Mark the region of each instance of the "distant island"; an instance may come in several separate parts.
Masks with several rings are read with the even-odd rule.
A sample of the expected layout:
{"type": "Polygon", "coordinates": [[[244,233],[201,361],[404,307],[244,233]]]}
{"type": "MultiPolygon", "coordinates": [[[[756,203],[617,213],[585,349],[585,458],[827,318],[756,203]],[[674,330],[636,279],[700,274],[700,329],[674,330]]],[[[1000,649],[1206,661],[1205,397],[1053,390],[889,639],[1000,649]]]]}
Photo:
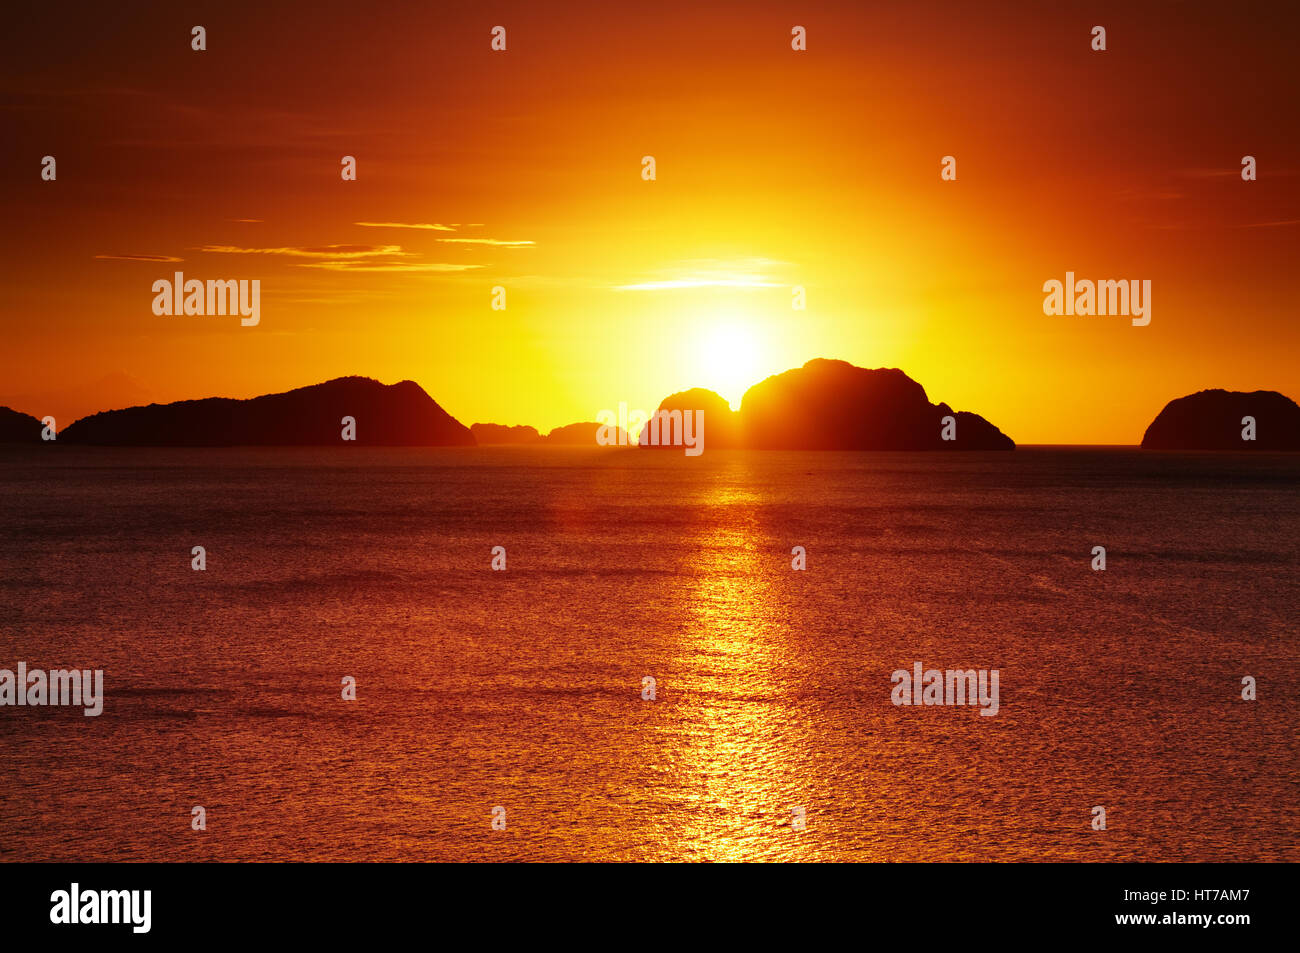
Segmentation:
{"type": "MultiPolygon", "coordinates": [[[[659,409],[670,411],[703,410],[705,448],[732,447],[775,450],[1013,450],[1016,443],[978,414],[954,411],[945,403],[931,404],[923,387],[899,369],[866,369],[841,360],[813,359],[801,367],[767,378],[745,392],[740,410],[733,413],[726,401],[714,392],[698,388],[667,397],[659,409]]],[[[647,428],[642,430],[641,446],[648,446],[647,428]]]]}
{"type": "Polygon", "coordinates": [[[0,443],[40,443],[43,426],[41,422],[35,418],[6,407],[0,407],[0,443]]]}
{"type": "Polygon", "coordinates": [[[1169,450],[1248,451],[1300,451],[1300,406],[1284,395],[1274,391],[1236,392],[1214,388],[1170,401],[1146,429],[1141,444],[1142,449],[1169,450]]]}
{"type": "Polygon", "coordinates": [[[536,445],[542,443],[543,437],[534,427],[525,425],[512,426],[488,423],[475,423],[469,429],[478,445],[536,445]]]}
{"type": "MultiPolygon", "coordinates": [[[[704,424],[704,448],[709,449],[737,449],[746,447],[745,435],[740,425],[740,414],[732,411],[727,400],[715,392],[704,388],[694,388],[689,390],[670,395],[661,402],[656,412],[701,411],[704,424]]],[[[676,449],[663,443],[658,448],[649,442],[648,425],[641,429],[638,439],[638,446],[648,449],[676,449]]]]}
{"type": "MultiPolygon", "coordinates": [[[[534,427],[479,423],[467,428],[441,408],[419,385],[409,380],[388,386],[366,377],[353,376],[252,399],[209,398],[104,411],[79,419],[57,435],[61,443],[113,446],[300,446],[340,444],[349,430],[357,445],[382,446],[597,446],[601,422],[581,422],[554,428],[544,436],[534,427]]],[[[869,370],[838,360],[815,359],[798,368],[768,378],[746,391],[740,412],[733,412],[724,398],[702,387],[675,394],[661,402],[659,410],[698,410],[704,413],[704,448],[856,450],[913,449],[1014,449],[1015,443],[982,417],[929,402],[923,387],[898,369],[869,370]]],[[[39,442],[41,423],[34,418],[0,407],[0,442],[39,442]]],[[[626,447],[631,443],[618,427],[607,427],[605,446],[626,447]]]]}
{"type": "MultiPolygon", "coordinates": [[[[545,435],[540,434],[534,427],[525,425],[513,426],[477,422],[469,428],[479,446],[501,445],[524,446],[598,446],[597,433],[602,425],[596,422],[580,422],[555,428],[545,435]]],[[[628,441],[624,435],[621,443],[617,440],[621,431],[614,427],[612,446],[627,446],[628,441]]]]}
{"type": "Polygon", "coordinates": [[[134,446],[296,446],[342,444],[346,417],[352,419],[357,446],[473,446],[475,441],[468,429],[445,412],[419,385],[409,380],[387,386],[365,377],[343,377],[319,384],[245,400],[212,398],[105,411],[78,420],[57,436],[61,442],[95,445],[134,446]]]}
{"type": "MultiPolygon", "coordinates": [[[[59,443],[112,446],[301,446],[341,444],[348,432],[357,445],[454,447],[489,446],[599,446],[600,422],[582,422],[556,427],[544,435],[532,426],[477,423],[468,428],[451,416],[412,380],[386,385],[366,377],[352,376],[251,399],[210,398],[109,410],[81,418],[56,435],[59,443]]],[[[704,449],[823,450],[1013,450],[1016,444],[982,416],[930,401],[923,386],[897,368],[866,369],[840,360],[816,359],[752,385],[745,393],[738,411],[714,391],[696,388],[668,395],[656,409],[670,417],[698,410],[703,416],[704,449]]],[[[1147,428],[1140,446],[1146,450],[1300,451],[1300,405],[1277,391],[1234,392],[1210,389],[1170,401],[1147,428]]],[[[44,426],[38,418],[0,406],[0,444],[41,444],[44,426]]],[[[634,446],[618,427],[608,427],[605,446],[634,446]]],[[[639,432],[640,447],[649,448],[647,426],[639,432]]]]}

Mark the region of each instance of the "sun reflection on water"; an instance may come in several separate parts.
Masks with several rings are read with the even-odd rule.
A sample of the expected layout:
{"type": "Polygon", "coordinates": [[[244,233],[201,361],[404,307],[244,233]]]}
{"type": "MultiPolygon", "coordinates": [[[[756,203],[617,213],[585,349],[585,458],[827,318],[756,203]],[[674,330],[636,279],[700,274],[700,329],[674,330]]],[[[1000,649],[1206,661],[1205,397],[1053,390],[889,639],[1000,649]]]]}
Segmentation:
{"type": "Polygon", "coordinates": [[[810,833],[793,829],[792,807],[803,804],[811,815],[810,793],[818,787],[818,778],[807,770],[817,762],[806,755],[814,743],[810,728],[791,703],[791,680],[785,675],[793,647],[779,574],[791,574],[787,547],[769,537],[757,516],[763,498],[747,484],[744,461],[720,471],[701,499],[699,530],[683,549],[693,578],[688,590],[692,627],[683,635],[673,667],[690,674],[680,687],[693,711],[684,723],[695,726],[681,737],[675,752],[685,819],[670,835],[680,844],[682,856],[722,861],[800,856],[807,852],[799,845],[810,833]]]}

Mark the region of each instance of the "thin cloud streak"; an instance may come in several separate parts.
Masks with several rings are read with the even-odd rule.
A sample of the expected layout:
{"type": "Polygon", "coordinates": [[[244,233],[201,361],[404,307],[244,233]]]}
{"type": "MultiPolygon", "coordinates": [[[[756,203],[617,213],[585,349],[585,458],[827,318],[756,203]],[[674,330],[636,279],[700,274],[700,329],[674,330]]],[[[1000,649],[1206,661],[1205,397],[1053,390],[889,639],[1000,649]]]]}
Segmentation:
{"type": "Polygon", "coordinates": [[[470,223],[466,224],[454,223],[449,224],[433,223],[408,223],[386,222],[353,222],[354,225],[365,227],[410,229],[444,231],[454,231],[460,228],[477,227],[482,227],[482,223],[470,223]]]}
{"type": "Polygon", "coordinates": [[[783,287],[781,283],[762,281],[749,278],[721,279],[709,278],[700,278],[696,279],[678,279],[617,286],[613,290],[624,291],[647,291],[692,288],[774,288],[783,287]]]}
{"type": "Polygon", "coordinates": [[[169,263],[181,262],[185,259],[177,257],[162,255],[95,255],[94,258],[100,260],[112,260],[169,263]]]}
{"type": "Polygon", "coordinates": [[[411,253],[403,251],[400,245],[375,246],[371,245],[346,245],[341,244],[321,246],[293,246],[266,248],[249,248],[225,245],[211,245],[201,246],[197,250],[202,252],[222,254],[250,254],[316,258],[335,260],[356,259],[380,257],[410,257],[411,253]]]}
{"type": "Polygon", "coordinates": [[[451,273],[467,271],[482,268],[482,265],[470,264],[427,263],[423,264],[411,263],[379,263],[368,261],[344,260],[300,263],[299,267],[351,273],[451,273]]]}
{"type": "Polygon", "coordinates": [[[1235,228],[1260,228],[1283,227],[1300,224],[1300,219],[1293,219],[1291,220],[1284,220],[1268,222],[1253,223],[1249,223],[1231,226],[1235,228]]]}
{"type": "Polygon", "coordinates": [[[536,242],[529,240],[512,241],[491,239],[457,238],[450,239],[437,239],[438,242],[447,243],[472,244],[493,246],[510,247],[515,247],[534,246],[536,242]]]}

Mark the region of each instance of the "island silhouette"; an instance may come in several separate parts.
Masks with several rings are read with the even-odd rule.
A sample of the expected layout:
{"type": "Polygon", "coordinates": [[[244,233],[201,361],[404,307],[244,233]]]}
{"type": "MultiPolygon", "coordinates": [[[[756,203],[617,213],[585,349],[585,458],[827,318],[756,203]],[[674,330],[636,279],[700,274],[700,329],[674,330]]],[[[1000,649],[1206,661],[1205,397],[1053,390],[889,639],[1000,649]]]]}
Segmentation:
{"type": "Polygon", "coordinates": [[[1165,450],[1264,451],[1300,451],[1300,407],[1290,398],[1273,391],[1238,392],[1215,389],[1202,391],[1169,402],[1145,431],[1141,445],[1145,449],[1165,450]]]}
{"type": "MultiPolygon", "coordinates": [[[[1015,443],[979,414],[953,411],[946,403],[931,404],[923,387],[897,368],[866,369],[841,360],[814,359],[797,368],[769,377],[747,389],[739,411],[732,413],[726,401],[714,392],[698,388],[669,396],[660,406],[660,411],[702,409],[705,423],[704,446],[772,450],[1014,450],[1015,443]]],[[[642,429],[641,446],[649,446],[646,429],[642,429]]]]}
{"type": "MultiPolygon", "coordinates": [[[[598,444],[597,433],[602,425],[596,422],[580,422],[554,428],[545,435],[539,433],[536,428],[526,425],[511,426],[486,423],[475,423],[470,429],[477,443],[482,446],[590,446],[598,444]]],[[[611,430],[611,445],[627,446],[629,442],[624,431],[616,427],[611,430]]]]}
{"type": "Polygon", "coordinates": [[[475,442],[468,428],[451,417],[419,385],[409,380],[389,385],[364,377],[345,377],[277,394],[248,399],[210,398],[100,412],[74,422],[59,435],[61,442],[119,446],[224,446],[257,445],[294,446],[339,444],[342,438],[345,417],[355,421],[355,444],[377,446],[473,446],[475,442]]]}
{"type": "MultiPolygon", "coordinates": [[[[247,399],[210,398],[103,411],[79,419],[57,435],[60,442],[104,446],[329,446],[342,442],[346,418],[352,419],[355,444],[372,446],[597,446],[601,423],[587,421],[556,427],[544,435],[532,426],[478,423],[466,428],[412,380],[387,385],[366,377],[348,376],[284,392],[247,399]]],[[[695,388],[666,396],[655,412],[703,412],[705,449],[806,450],[1013,450],[1015,443],[981,415],[930,402],[924,387],[897,368],[867,369],[841,360],[815,359],[752,385],[745,393],[738,411],[711,389],[695,388]]],[[[1300,450],[1300,405],[1275,391],[1236,392],[1208,390],[1170,401],[1145,431],[1141,448],[1159,450],[1300,450]],[[1244,418],[1252,419],[1255,439],[1243,439],[1244,418]]],[[[0,406],[0,443],[40,443],[44,425],[33,416],[0,406]]],[[[617,428],[611,429],[612,446],[629,446],[617,428]]],[[[638,435],[641,448],[650,448],[647,426],[638,435]]]]}
{"type": "Polygon", "coordinates": [[[487,423],[476,423],[469,427],[477,445],[540,445],[544,438],[535,427],[527,425],[506,425],[487,423]]]}
{"type": "Polygon", "coordinates": [[[0,407],[0,443],[41,443],[41,435],[43,428],[41,421],[28,415],[11,409],[7,407],[0,407]]]}

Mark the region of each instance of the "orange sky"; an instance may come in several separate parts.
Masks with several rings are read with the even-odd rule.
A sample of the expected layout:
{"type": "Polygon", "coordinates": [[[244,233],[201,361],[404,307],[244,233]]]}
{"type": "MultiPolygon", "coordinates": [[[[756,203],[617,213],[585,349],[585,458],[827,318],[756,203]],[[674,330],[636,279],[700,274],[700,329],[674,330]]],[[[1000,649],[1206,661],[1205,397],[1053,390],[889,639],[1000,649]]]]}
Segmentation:
{"type": "Polygon", "coordinates": [[[5,126],[1,402],[38,416],[200,396],[253,396],[348,374],[417,381],[461,422],[530,423],[544,430],[626,403],[649,409],[673,391],[706,385],[737,403],[745,384],[819,356],[905,369],[936,400],[982,414],[1020,443],[1134,443],[1167,400],[1207,387],[1278,390],[1300,399],[1300,337],[1291,282],[1300,245],[1300,85],[1292,51],[1300,14],[1218,4],[886,4],[576,4],[410,4],[395,13],[375,4],[149,5],[129,12],[58,5],[11,12],[0,111],[5,126]],[[261,279],[261,324],[243,329],[236,318],[153,315],[151,284],[179,269],[189,278],[261,279]],[[1046,317],[1042,284],[1069,271],[1081,277],[1152,280],[1152,324],[1137,329],[1124,317],[1046,317]],[[1241,156],[1257,156],[1259,181],[1240,181],[1241,156]],[[808,28],[808,52],[790,51],[792,25],[808,28]],[[956,156],[958,181],[940,181],[941,156],[956,156]],[[357,157],[358,181],[340,180],[341,156],[357,157]],[[56,156],[58,180],[40,181],[41,156],[56,156]],[[495,24],[507,27],[507,52],[488,48],[495,24]],[[206,26],[207,51],[190,50],[192,25],[206,26]],[[361,222],[460,226],[449,230],[363,226],[361,222]],[[1107,27],[1107,51],[1090,50],[1093,25],[1107,27]],[[641,180],[641,156],[656,157],[657,181],[641,180]],[[492,286],[507,288],[507,310],[490,310],[492,286]],[[807,310],[791,309],[791,285],[807,288],[807,310]]]}

